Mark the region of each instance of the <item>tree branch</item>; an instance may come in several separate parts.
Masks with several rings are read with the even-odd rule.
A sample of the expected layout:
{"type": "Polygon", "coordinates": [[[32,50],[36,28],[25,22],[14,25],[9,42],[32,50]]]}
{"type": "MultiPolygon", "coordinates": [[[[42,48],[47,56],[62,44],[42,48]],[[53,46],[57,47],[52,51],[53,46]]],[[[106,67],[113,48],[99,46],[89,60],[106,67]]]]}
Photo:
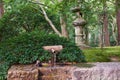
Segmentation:
{"type": "Polygon", "coordinates": [[[62,36],[60,32],[57,30],[52,22],[48,17],[45,10],[44,9],[41,5],[39,5],[41,9],[46,20],[47,21],[54,31],[54,32],[60,36],[62,36]]]}
{"type": "Polygon", "coordinates": [[[31,3],[35,4],[42,5],[46,7],[50,8],[50,6],[48,6],[42,3],[38,2],[28,1],[31,3]]]}

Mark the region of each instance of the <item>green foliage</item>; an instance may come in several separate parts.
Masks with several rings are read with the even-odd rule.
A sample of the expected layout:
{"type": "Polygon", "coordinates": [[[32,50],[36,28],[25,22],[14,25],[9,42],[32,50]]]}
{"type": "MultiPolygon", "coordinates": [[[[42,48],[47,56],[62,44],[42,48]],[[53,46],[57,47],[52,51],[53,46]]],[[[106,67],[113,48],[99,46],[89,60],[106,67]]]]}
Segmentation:
{"type": "Polygon", "coordinates": [[[60,55],[58,55],[59,57],[58,61],[62,60],[65,61],[69,61],[82,62],[84,59],[84,57],[81,50],[76,46],[74,45],[76,44],[72,43],[65,38],[57,36],[58,35],[50,34],[49,35],[47,34],[42,32],[40,33],[39,31],[35,31],[30,33],[25,33],[17,37],[12,38],[2,43],[0,47],[2,51],[1,50],[1,54],[5,55],[4,56],[5,60],[8,60],[9,62],[20,63],[31,63],[38,59],[38,58],[42,61],[46,61],[50,59],[50,56],[48,52],[44,51],[42,47],[46,45],[63,45],[64,47],[63,51],[60,52],[60,55]]]}
{"type": "Polygon", "coordinates": [[[6,62],[4,63],[0,63],[0,71],[1,69],[0,74],[0,80],[7,80],[7,74],[6,76],[7,72],[8,68],[9,68],[9,64],[6,62]]]}
{"type": "MultiPolygon", "coordinates": [[[[38,5],[30,3],[29,3],[25,5],[17,6],[17,10],[16,7],[14,11],[14,9],[8,10],[0,20],[0,36],[1,40],[4,40],[14,36],[16,36],[23,32],[30,32],[36,29],[44,30],[49,31],[51,30],[52,31],[50,26],[49,25],[46,21],[38,5]]],[[[58,26],[59,25],[56,20],[59,18],[55,17],[52,17],[55,15],[53,14],[48,11],[47,11],[49,15],[48,15],[53,22],[55,22],[56,26],[58,26]]]]}
{"type": "Polygon", "coordinates": [[[53,15],[55,16],[51,18],[49,15],[49,17],[52,21],[53,23],[60,32],[60,29],[59,29],[61,25],[60,24],[60,18],[61,16],[64,20],[66,24],[68,34],[69,33],[71,33],[67,35],[69,35],[69,39],[73,41],[74,43],[74,38],[73,40],[74,36],[73,38],[74,32],[74,27],[72,23],[72,22],[74,19],[73,20],[73,15],[74,15],[76,14],[72,14],[71,10],[70,9],[77,4],[76,3],[77,0],[61,0],[63,1],[55,0],[50,1],[52,0],[40,0],[40,3],[43,3],[46,10],[48,10],[47,13],[47,14],[51,15],[52,12],[52,16],[53,15]]]}
{"type": "Polygon", "coordinates": [[[94,48],[86,50],[83,51],[86,58],[86,61],[89,62],[110,62],[111,61],[111,57],[115,57],[115,56],[119,58],[120,61],[120,49],[119,51],[120,47],[107,47],[102,49],[98,48],[94,48]]]}
{"type": "Polygon", "coordinates": [[[28,4],[28,5],[23,6],[19,7],[17,11],[13,11],[15,10],[7,12],[6,12],[2,18],[1,20],[0,18],[0,33],[2,37],[3,40],[9,38],[9,37],[18,35],[20,32],[27,31],[29,32],[33,30],[37,27],[40,26],[40,22],[42,21],[43,22],[45,21],[42,16],[42,14],[41,16],[39,10],[35,9],[35,5],[28,4]]]}
{"type": "MultiPolygon", "coordinates": [[[[9,67],[10,65],[15,64],[26,64],[33,63],[37,60],[39,59],[42,62],[48,62],[50,60],[51,56],[49,52],[48,51],[44,51],[42,47],[48,45],[63,45],[64,49],[57,55],[57,62],[81,62],[85,61],[85,58],[81,50],[76,46],[75,45],[75,44],[70,42],[70,41],[65,38],[57,36],[57,35],[45,33],[46,32],[33,31],[35,32],[25,33],[24,33],[18,36],[11,38],[7,39],[9,40],[4,41],[1,43],[0,44],[0,62],[4,64],[6,61],[7,65],[6,68],[4,65],[4,67],[0,66],[0,67],[4,68],[5,67],[5,72],[9,67]]],[[[2,75],[4,74],[0,74],[0,76],[2,75]]]]}

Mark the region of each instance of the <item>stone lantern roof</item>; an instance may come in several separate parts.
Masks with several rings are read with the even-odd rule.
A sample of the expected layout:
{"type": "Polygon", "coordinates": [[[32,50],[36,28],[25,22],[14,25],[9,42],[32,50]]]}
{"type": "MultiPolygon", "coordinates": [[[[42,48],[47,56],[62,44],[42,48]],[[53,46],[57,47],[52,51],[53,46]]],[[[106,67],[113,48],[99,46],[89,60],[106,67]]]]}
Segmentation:
{"type": "Polygon", "coordinates": [[[82,16],[80,11],[80,7],[75,7],[71,9],[72,12],[77,14],[78,18],[77,19],[73,21],[73,25],[76,27],[77,26],[83,26],[87,23],[86,22],[81,16],[82,16]]]}
{"type": "Polygon", "coordinates": [[[80,7],[73,7],[75,8],[71,8],[71,10],[73,13],[80,12],[80,7]]]}
{"type": "Polygon", "coordinates": [[[76,28],[76,26],[83,26],[87,23],[86,22],[85,20],[81,18],[77,18],[74,22],[73,20],[73,24],[76,28]]]}

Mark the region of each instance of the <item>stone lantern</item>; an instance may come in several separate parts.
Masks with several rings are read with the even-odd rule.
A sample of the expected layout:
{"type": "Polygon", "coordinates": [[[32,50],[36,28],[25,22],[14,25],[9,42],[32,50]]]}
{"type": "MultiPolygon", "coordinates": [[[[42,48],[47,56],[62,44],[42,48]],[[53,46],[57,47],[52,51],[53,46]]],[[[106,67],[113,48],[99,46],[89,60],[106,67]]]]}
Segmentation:
{"type": "Polygon", "coordinates": [[[80,8],[78,7],[73,8],[71,9],[73,13],[76,13],[77,17],[73,22],[73,24],[75,28],[75,41],[76,45],[80,47],[80,48],[84,48],[86,46],[85,43],[83,31],[83,28],[86,23],[87,22],[83,19],[81,15],[82,15],[80,11],[80,8]]]}

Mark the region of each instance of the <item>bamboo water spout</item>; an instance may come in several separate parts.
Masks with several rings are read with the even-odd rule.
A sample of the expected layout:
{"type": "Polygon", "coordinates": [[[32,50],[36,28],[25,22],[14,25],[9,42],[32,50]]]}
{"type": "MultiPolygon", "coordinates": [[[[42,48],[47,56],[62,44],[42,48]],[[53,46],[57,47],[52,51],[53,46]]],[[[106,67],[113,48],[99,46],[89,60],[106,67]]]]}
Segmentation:
{"type": "Polygon", "coordinates": [[[62,50],[63,48],[63,46],[61,45],[56,45],[52,46],[43,46],[43,49],[50,52],[52,54],[51,61],[51,67],[54,67],[56,64],[56,54],[62,50]]]}

